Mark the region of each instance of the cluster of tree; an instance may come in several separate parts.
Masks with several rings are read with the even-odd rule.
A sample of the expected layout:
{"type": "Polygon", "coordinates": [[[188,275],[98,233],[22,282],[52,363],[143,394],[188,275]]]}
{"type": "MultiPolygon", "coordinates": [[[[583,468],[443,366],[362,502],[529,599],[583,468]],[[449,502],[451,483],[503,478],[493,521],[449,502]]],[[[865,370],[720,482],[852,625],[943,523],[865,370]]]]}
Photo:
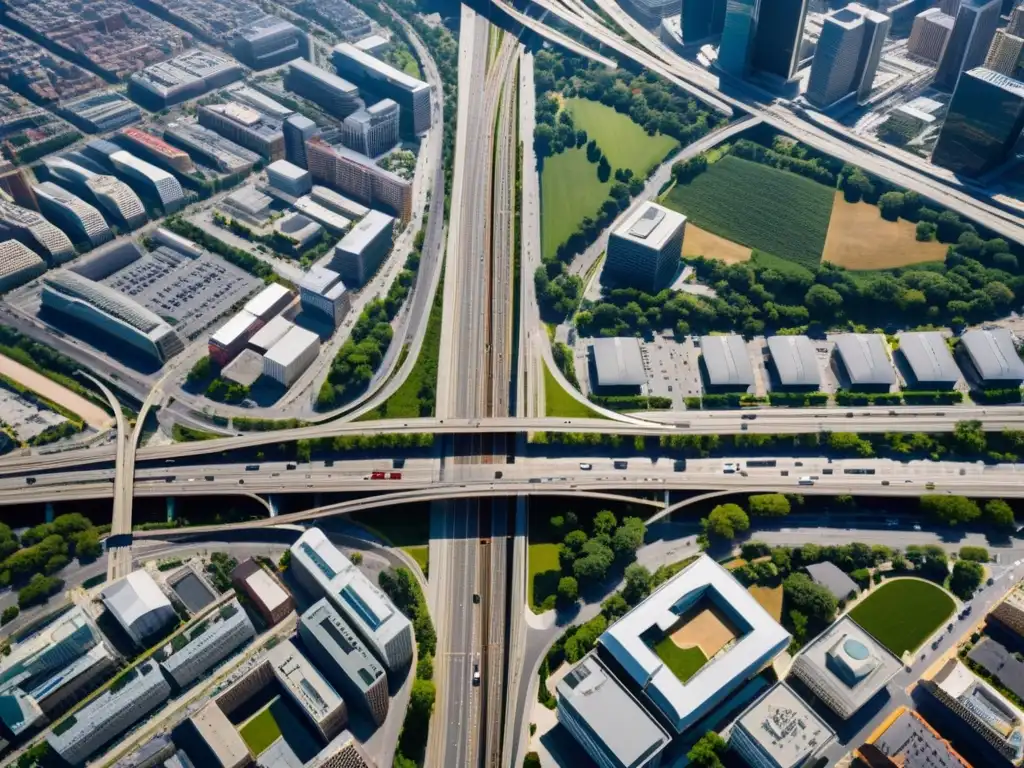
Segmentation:
{"type": "Polygon", "coordinates": [[[79,421],[66,420],[60,423],[46,427],[43,431],[32,438],[28,442],[29,445],[37,447],[50,444],[82,432],[84,428],[83,423],[79,421]]]}
{"type": "Polygon", "coordinates": [[[76,557],[82,562],[89,562],[99,556],[102,550],[97,528],[79,512],[58,516],[53,522],[41,524],[27,530],[22,535],[19,542],[8,526],[0,524],[0,554],[4,555],[0,567],[0,586],[25,584],[34,574],[50,575],[57,573],[67,565],[72,557],[76,557]]]}
{"type": "Polygon", "coordinates": [[[282,419],[272,419],[235,416],[231,420],[231,424],[233,428],[239,431],[273,431],[291,429],[305,426],[309,423],[303,420],[294,418],[282,419]]]}
{"type": "Polygon", "coordinates": [[[808,157],[806,147],[780,136],[775,138],[772,149],[746,139],[741,139],[732,144],[728,152],[732,155],[764,165],[792,172],[829,186],[835,186],[837,179],[837,173],[842,166],[842,162],[826,156],[808,157]]]}
{"type": "Polygon", "coordinates": [[[716,506],[701,522],[702,531],[707,541],[712,536],[731,541],[750,528],[750,516],[761,517],[783,517],[789,515],[792,507],[791,498],[799,504],[803,504],[803,497],[799,495],[788,496],[780,493],[768,493],[748,495],[746,512],[739,504],[729,503],[716,506]]]}
{"type": "Polygon", "coordinates": [[[16,605],[5,607],[0,614],[0,627],[7,625],[16,618],[20,613],[20,608],[16,605]]]}
{"type": "Polygon", "coordinates": [[[673,401],[671,397],[655,396],[627,395],[619,395],[607,396],[591,394],[587,397],[593,403],[616,411],[639,410],[666,410],[672,408],[673,401]]]}
{"type": "Polygon", "coordinates": [[[539,160],[559,154],[567,149],[587,147],[587,157],[589,162],[597,164],[603,155],[593,139],[588,142],[588,136],[585,130],[575,128],[572,114],[567,110],[561,110],[561,102],[552,95],[543,95],[538,101],[536,107],[536,127],[534,133],[534,149],[539,160]]]}
{"type": "Polygon", "coordinates": [[[80,132],[71,130],[61,133],[30,144],[22,149],[15,149],[6,143],[4,147],[4,152],[15,164],[26,165],[40,158],[57,151],[76,142],[83,136],[80,132]]]}
{"type": "Polygon", "coordinates": [[[969,600],[984,580],[984,568],[981,563],[969,560],[959,559],[954,563],[949,580],[949,590],[963,600],[969,600]]]}
{"type": "Polygon", "coordinates": [[[271,266],[244,250],[230,246],[188,221],[177,215],[169,216],[164,222],[163,226],[173,232],[194,242],[203,248],[219,255],[229,262],[252,274],[269,282],[276,281],[276,277],[271,266]]]}
{"type": "Polygon", "coordinates": [[[784,621],[792,633],[796,643],[802,645],[808,637],[814,636],[833,622],[838,606],[838,600],[829,589],[816,583],[805,573],[793,572],[783,580],[783,601],[784,621]]]}
{"type": "Polygon", "coordinates": [[[215,377],[219,375],[219,368],[208,355],[200,358],[191,368],[186,377],[185,383],[189,388],[196,389],[204,385],[215,377]]]}
{"type": "Polygon", "coordinates": [[[721,758],[728,751],[728,743],[714,731],[709,731],[697,741],[687,754],[690,763],[701,768],[725,768],[721,758]]]}
{"type": "Polygon", "coordinates": [[[584,286],[580,276],[569,274],[563,262],[556,260],[550,260],[537,268],[534,274],[534,285],[542,320],[559,321],[574,312],[582,296],[584,286]]]}
{"type": "Polygon", "coordinates": [[[221,402],[231,404],[239,404],[250,396],[250,387],[232,380],[217,376],[207,386],[204,393],[206,397],[217,402],[221,402]]]}
{"type": "Polygon", "coordinates": [[[400,737],[394,764],[399,768],[416,766],[422,762],[427,742],[430,719],[436,697],[432,661],[436,651],[436,635],[420,585],[408,569],[399,567],[391,571],[382,571],[378,578],[380,587],[412,622],[418,650],[418,662],[409,704],[400,737]]]}
{"type": "Polygon", "coordinates": [[[49,576],[39,573],[35,573],[26,585],[18,591],[18,604],[20,608],[24,608],[43,603],[51,597],[63,590],[64,580],[54,576],[49,576]]]}
{"type": "Polygon", "coordinates": [[[800,407],[819,407],[825,405],[829,400],[829,394],[824,392],[810,392],[806,393],[792,392],[770,392],[768,396],[769,403],[773,406],[800,407]]]}
{"type": "Polygon", "coordinates": [[[572,348],[561,342],[552,342],[552,353],[554,361],[568,382],[579,391],[580,387],[575,369],[574,354],[572,348]]]}
{"type": "Polygon", "coordinates": [[[942,494],[929,494],[920,497],[920,507],[923,513],[938,520],[947,525],[956,526],[982,520],[990,526],[1002,530],[1011,530],[1016,528],[1013,509],[1007,502],[1001,499],[991,499],[985,502],[983,507],[967,497],[942,494]]]}
{"type": "Polygon", "coordinates": [[[221,594],[232,588],[231,573],[238,564],[237,559],[223,552],[215,552],[210,555],[210,560],[205,569],[210,576],[214,586],[221,594]]]}

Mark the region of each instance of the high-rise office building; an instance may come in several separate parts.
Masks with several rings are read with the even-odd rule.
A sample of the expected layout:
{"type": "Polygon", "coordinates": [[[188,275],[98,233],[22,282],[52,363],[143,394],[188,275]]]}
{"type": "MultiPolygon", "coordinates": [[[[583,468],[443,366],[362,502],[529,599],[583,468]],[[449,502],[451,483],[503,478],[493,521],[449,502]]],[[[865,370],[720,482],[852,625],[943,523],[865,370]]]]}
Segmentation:
{"type": "Polygon", "coordinates": [[[802,36],[807,9],[807,0],[760,0],[760,7],[750,66],[752,70],[772,75],[786,81],[791,80],[795,74],[800,57],[802,36]]]}
{"type": "Polygon", "coordinates": [[[397,103],[389,99],[385,99],[365,109],[361,109],[345,118],[343,126],[342,143],[346,146],[369,157],[377,157],[392,148],[399,142],[400,122],[400,109],[397,103]]]}
{"type": "Polygon", "coordinates": [[[1014,76],[1022,64],[1022,51],[1024,51],[1024,38],[1010,34],[1002,30],[997,30],[991,46],[984,62],[984,67],[1007,76],[1014,76]]]}
{"type": "Polygon", "coordinates": [[[746,72],[750,53],[757,28],[759,0],[727,0],[723,31],[717,62],[718,66],[722,71],[741,78],[746,72]]]}
{"type": "Polygon", "coordinates": [[[1024,83],[984,68],[977,68],[964,73],[960,78],[953,96],[932,157],[932,163],[966,176],[976,176],[986,173],[1006,160],[1024,129],[1024,83]]]}
{"type": "Polygon", "coordinates": [[[953,27],[938,66],[934,83],[936,87],[952,91],[956,88],[957,81],[962,73],[982,65],[1000,20],[1000,0],[963,0],[956,15],[953,27]]]}
{"type": "Polygon", "coordinates": [[[1024,4],[1018,4],[1012,11],[1009,18],[1009,22],[1006,28],[1007,33],[1017,36],[1024,37],[1024,4]]]}
{"type": "Polygon", "coordinates": [[[649,28],[656,28],[663,19],[678,13],[679,9],[679,0],[627,0],[622,6],[643,25],[649,28]]]}
{"type": "Polygon", "coordinates": [[[650,202],[641,207],[609,236],[604,275],[621,284],[656,293],[666,286],[679,268],[686,221],[686,217],[676,212],[650,202]]]}
{"type": "Polygon", "coordinates": [[[289,63],[284,82],[287,88],[317,104],[334,117],[345,118],[360,108],[359,90],[356,85],[334,74],[325,71],[303,59],[297,59],[289,63]]]}
{"type": "Polygon", "coordinates": [[[268,15],[242,29],[238,30],[232,43],[232,51],[239,60],[256,70],[260,70],[280,65],[293,59],[307,56],[309,45],[307,35],[294,25],[275,16],[268,15]]]}
{"type": "Polygon", "coordinates": [[[306,168],[307,163],[305,143],[319,133],[319,127],[310,119],[302,115],[294,115],[287,118],[282,124],[285,148],[285,158],[291,163],[299,167],[306,168]]]}
{"type": "Polygon", "coordinates": [[[941,58],[954,25],[954,19],[951,15],[945,14],[938,8],[933,8],[922,12],[915,17],[908,44],[908,52],[912,55],[933,64],[937,64],[941,58]]]}
{"type": "Polygon", "coordinates": [[[726,11],[726,0],[682,0],[681,9],[681,31],[684,44],[689,44],[722,34],[724,27],[726,11]]]}
{"type": "Polygon", "coordinates": [[[355,225],[336,246],[330,267],[338,272],[345,284],[354,287],[362,287],[377,271],[391,250],[393,238],[394,218],[379,211],[371,210],[362,220],[355,225]]]}
{"type": "Polygon", "coordinates": [[[881,54],[881,48],[889,29],[890,19],[885,15],[853,3],[828,15],[825,19],[812,65],[806,97],[815,106],[824,108],[854,93],[860,101],[869,95],[881,54]]]}
{"type": "Polygon", "coordinates": [[[430,85],[368,54],[351,44],[343,43],[334,48],[332,60],[339,75],[357,85],[360,90],[378,97],[391,99],[399,104],[401,112],[401,127],[403,132],[409,134],[419,134],[429,129],[431,121],[431,108],[430,85]]]}
{"type": "Polygon", "coordinates": [[[961,0],[942,0],[939,7],[942,13],[955,17],[961,4],[961,0]]]}

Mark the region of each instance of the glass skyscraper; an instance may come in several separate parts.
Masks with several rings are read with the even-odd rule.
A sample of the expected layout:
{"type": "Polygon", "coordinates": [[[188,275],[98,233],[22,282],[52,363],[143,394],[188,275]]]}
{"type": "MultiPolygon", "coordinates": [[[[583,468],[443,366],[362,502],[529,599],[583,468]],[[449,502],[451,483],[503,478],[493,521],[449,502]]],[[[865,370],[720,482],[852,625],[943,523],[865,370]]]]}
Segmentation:
{"type": "Polygon", "coordinates": [[[718,67],[733,76],[742,77],[746,73],[750,53],[756,33],[759,9],[761,0],[727,0],[723,33],[718,56],[718,67]]]}
{"type": "Polygon", "coordinates": [[[954,25],[939,63],[934,82],[936,87],[952,91],[956,86],[958,79],[962,73],[982,65],[995,34],[1000,18],[1000,0],[963,0],[956,14],[954,25]]]}
{"type": "Polygon", "coordinates": [[[1024,129],[1024,83],[986,68],[980,67],[965,73],[960,77],[932,157],[932,163],[966,176],[978,176],[992,170],[1007,159],[1024,129]]]}
{"type": "Polygon", "coordinates": [[[807,8],[807,0],[761,0],[751,64],[751,69],[774,75],[784,80],[789,80],[795,75],[800,56],[801,41],[807,8]]]}
{"type": "Polygon", "coordinates": [[[681,31],[684,43],[690,43],[722,34],[724,26],[726,6],[726,0],[682,0],[681,11],[681,31]]]}

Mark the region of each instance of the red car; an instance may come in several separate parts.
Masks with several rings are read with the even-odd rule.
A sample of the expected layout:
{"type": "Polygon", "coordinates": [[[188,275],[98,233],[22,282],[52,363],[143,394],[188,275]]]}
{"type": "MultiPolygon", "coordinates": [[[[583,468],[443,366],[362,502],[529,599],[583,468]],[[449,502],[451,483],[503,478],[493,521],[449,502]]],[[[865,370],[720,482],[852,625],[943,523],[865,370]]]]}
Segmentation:
{"type": "Polygon", "coordinates": [[[370,479],[377,480],[386,479],[386,473],[382,471],[373,471],[370,476],[370,479]]]}
{"type": "Polygon", "coordinates": [[[395,480],[402,480],[402,472],[388,472],[388,479],[395,480]]]}

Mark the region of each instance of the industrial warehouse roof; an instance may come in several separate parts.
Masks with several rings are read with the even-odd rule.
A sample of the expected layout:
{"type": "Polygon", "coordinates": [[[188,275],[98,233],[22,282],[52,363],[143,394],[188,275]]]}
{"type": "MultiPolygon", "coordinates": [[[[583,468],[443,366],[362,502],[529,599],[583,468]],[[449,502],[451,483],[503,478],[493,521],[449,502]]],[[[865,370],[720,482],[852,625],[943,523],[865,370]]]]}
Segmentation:
{"type": "Polygon", "coordinates": [[[268,174],[277,174],[289,179],[296,180],[306,177],[310,172],[285,160],[277,160],[266,167],[268,174]]]}
{"type": "Polygon", "coordinates": [[[773,336],[768,338],[767,343],[771,357],[777,371],[779,382],[782,386],[801,387],[820,387],[820,373],[814,344],[806,335],[797,336],[773,336]]]}
{"type": "MultiPolygon", "coordinates": [[[[891,764],[906,768],[971,768],[971,764],[962,758],[945,739],[916,712],[904,706],[888,717],[871,736],[867,743],[889,759],[891,764]]],[[[858,751],[859,755],[870,751],[870,747],[862,746],[858,751]]]]}
{"type": "Polygon", "coordinates": [[[686,217],[677,212],[651,202],[641,206],[614,231],[614,235],[653,249],[660,249],[686,221],[686,217]]]}
{"type": "Polygon", "coordinates": [[[824,561],[806,566],[806,570],[814,582],[826,588],[838,599],[846,599],[851,592],[859,592],[857,585],[848,575],[832,562],[824,561]]]}
{"type": "Polygon", "coordinates": [[[901,661],[846,615],[842,617],[801,651],[794,663],[792,670],[822,701],[842,717],[849,718],[883,688],[901,668],[901,661]]]}
{"type": "Polygon", "coordinates": [[[592,735],[601,742],[602,751],[614,755],[620,765],[627,766],[646,764],[667,746],[670,740],[669,734],[608,670],[599,660],[596,654],[591,653],[564,676],[557,686],[558,695],[589,727],[592,735]]]}
{"type": "Polygon", "coordinates": [[[252,348],[266,352],[295,325],[281,314],[272,319],[262,328],[253,335],[249,340],[249,344],[252,348]]]}
{"type": "Polygon", "coordinates": [[[709,384],[713,386],[727,386],[732,387],[751,386],[755,384],[754,372],[744,340],[740,335],[703,336],[700,341],[704,362],[707,372],[709,384]]]}
{"type": "Polygon", "coordinates": [[[319,337],[316,333],[300,327],[294,326],[265,353],[265,359],[278,363],[286,368],[314,344],[319,345],[319,337]]]}
{"type": "Polygon", "coordinates": [[[153,579],[146,571],[136,570],[103,590],[101,596],[103,602],[124,627],[134,625],[143,615],[165,609],[173,611],[170,601],[153,579]]]}
{"type": "Polygon", "coordinates": [[[363,219],[352,228],[338,244],[337,248],[345,252],[356,254],[360,253],[386,230],[391,231],[395,218],[376,210],[371,210],[363,219]]]}
{"type": "Polygon", "coordinates": [[[272,283],[267,286],[245,304],[244,310],[258,317],[262,318],[273,308],[275,304],[286,296],[290,294],[289,289],[278,283],[272,283]]]}
{"type": "Polygon", "coordinates": [[[1024,381],[1024,364],[1018,356],[1010,331],[1004,328],[989,329],[969,331],[963,334],[961,341],[972,363],[984,382],[1017,382],[1024,381]]]}
{"type": "Polygon", "coordinates": [[[899,350],[912,370],[914,378],[919,382],[947,383],[951,386],[960,379],[961,374],[941,333],[934,331],[930,332],[908,332],[899,334],[899,350]]]}
{"type": "Polygon", "coordinates": [[[702,555],[663,585],[601,635],[598,641],[661,711],[677,731],[682,731],[713,708],[722,696],[726,695],[764,663],[787,647],[791,637],[732,575],[710,557],[702,555]],[[689,611],[705,599],[719,612],[727,615],[730,623],[738,629],[733,644],[724,653],[717,655],[684,683],[657,654],[651,644],[652,632],[661,637],[669,637],[686,618],[689,611]]]}
{"type": "Polygon", "coordinates": [[[248,332],[257,321],[257,316],[243,309],[231,318],[210,337],[210,342],[218,346],[226,348],[248,332]]]}
{"type": "Polygon", "coordinates": [[[880,334],[867,334],[851,333],[834,335],[835,346],[852,385],[893,385],[896,379],[886,347],[885,338],[880,334]]]}
{"type": "Polygon", "coordinates": [[[607,387],[641,386],[648,381],[643,364],[639,340],[632,337],[617,337],[615,338],[596,338],[589,344],[596,372],[598,386],[607,387]]]}
{"type": "Polygon", "coordinates": [[[737,718],[734,728],[738,728],[755,744],[763,755],[769,756],[776,766],[790,768],[801,765],[834,737],[833,730],[784,683],[780,682],[774,686],[737,718]]]}

